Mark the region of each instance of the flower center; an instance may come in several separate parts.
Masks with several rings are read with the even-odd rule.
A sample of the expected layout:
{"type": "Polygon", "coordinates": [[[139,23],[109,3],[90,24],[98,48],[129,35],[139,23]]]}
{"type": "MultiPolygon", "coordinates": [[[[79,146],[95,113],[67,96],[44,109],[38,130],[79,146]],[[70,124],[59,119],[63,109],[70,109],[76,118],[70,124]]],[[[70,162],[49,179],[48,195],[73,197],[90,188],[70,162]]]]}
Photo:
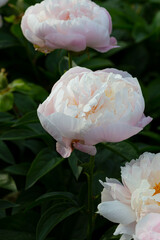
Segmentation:
{"type": "Polygon", "coordinates": [[[154,184],[156,185],[152,188],[155,189],[155,194],[154,192],[153,196],[159,193],[160,193],[160,181],[158,184],[154,184]]]}

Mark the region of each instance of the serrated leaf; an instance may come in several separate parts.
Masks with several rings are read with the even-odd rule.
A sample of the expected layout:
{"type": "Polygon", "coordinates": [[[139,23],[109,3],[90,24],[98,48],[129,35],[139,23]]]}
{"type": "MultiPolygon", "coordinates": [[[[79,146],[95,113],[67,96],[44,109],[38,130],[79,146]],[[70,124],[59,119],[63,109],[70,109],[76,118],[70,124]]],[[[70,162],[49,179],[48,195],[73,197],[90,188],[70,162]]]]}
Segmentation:
{"type": "Polygon", "coordinates": [[[26,184],[26,188],[28,188],[30,187],[38,181],[39,179],[50,171],[63,161],[64,159],[58,156],[56,152],[49,148],[45,148],[37,155],[32,164],[27,174],[26,184]]]}
{"type": "Polygon", "coordinates": [[[58,224],[68,217],[79,211],[80,211],[81,208],[73,207],[75,206],[70,206],[66,203],[60,203],[50,208],[44,213],[40,219],[39,224],[38,222],[36,233],[36,240],[44,240],[51,230],[58,224]]]}
{"type": "Polygon", "coordinates": [[[15,162],[13,157],[8,147],[4,142],[0,140],[0,159],[8,163],[13,164],[15,163],[13,162],[15,162]]]}

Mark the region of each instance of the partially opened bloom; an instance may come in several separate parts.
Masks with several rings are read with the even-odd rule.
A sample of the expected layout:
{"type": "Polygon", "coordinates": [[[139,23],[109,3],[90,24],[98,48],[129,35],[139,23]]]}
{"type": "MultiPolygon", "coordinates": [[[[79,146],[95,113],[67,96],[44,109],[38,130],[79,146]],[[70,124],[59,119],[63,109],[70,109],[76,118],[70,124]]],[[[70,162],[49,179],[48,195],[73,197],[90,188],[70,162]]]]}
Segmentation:
{"type": "Polygon", "coordinates": [[[79,67],[75,67],[66,72],[61,78],[53,87],[50,96],[38,107],[38,115],[41,123],[45,130],[55,138],[57,142],[57,151],[64,157],[69,157],[74,147],[75,148],[92,155],[96,155],[96,149],[94,145],[100,142],[118,142],[128,138],[136,134],[140,131],[151,121],[151,117],[145,117],[143,113],[144,111],[144,101],[139,83],[136,78],[133,78],[130,74],[114,69],[106,69],[94,72],[88,69],[79,67]]]}
{"type": "MultiPolygon", "coordinates": [[[[126,240],[130,240],[136,234],[139,240],[150,240],[148,239],[160,240],[160,238],[139,238],[142,229],[140,230],[144,223],[149,224],[149,220],[150,218],[152,223],[152,215],[148,215],[148,217],[144,218],[147,214],[152,213],[160,213],[160,153],[156,154],[148,153],[146,152],[140,156],[138,160],[133,160],[121,168],[121,172],[122,184],[115,179],[110,179],[106,178],[106,182],[102,183],[104,187],[102,194],[102,202],[98,206],[99,213],[103,216],[111,221],[119,224],[114,234],[116,235],[123,234],[121,239],[126,240]],[[136,227],[136,233],[134,232],[136,227]]],[[[157,226],[160,226],[160,217],[156,216],[155,222],[153,219],[153,224],[150,222],[150,229],[147,225],[143,228],[149,229],[147,231],[154,229],[154,225],[155,223],[155,231],[157,226]]]]}
{"type": "Polygon", "coordinates": [[[116,39],[110,36],[112,29],[112,24],[110,15],[107,10],[99,6],[90,0],[45,0],[40,3],[30,7],[27,9],[22,19],[21,27],[24,35],[29,41],[33,43],[38,50],[46,53],[54,50],[55,49],[65,49],[77,52],[84,50],[88,47],[93,48],[100,52],[105,52],[114,47],[116,47],[116,39]]]}
{"type": "Polygon", "coordinates": [[[138,222],[136,226],[134,240],[160,240],[160,213],[149,213],[138,222]]]}

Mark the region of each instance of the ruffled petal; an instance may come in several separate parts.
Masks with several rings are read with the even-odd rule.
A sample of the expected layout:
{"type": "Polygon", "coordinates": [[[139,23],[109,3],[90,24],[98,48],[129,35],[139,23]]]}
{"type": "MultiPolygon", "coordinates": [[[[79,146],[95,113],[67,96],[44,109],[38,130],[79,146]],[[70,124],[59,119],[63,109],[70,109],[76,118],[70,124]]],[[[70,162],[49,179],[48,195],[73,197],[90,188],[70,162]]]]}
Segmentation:
{"type": "Polygon", "coordinates": [[[129,224],[135,221],[136,219],[135,213],[132,210],[129,206],[124,204],[119,201],[107,201],[109,202],[104,202],[99,204],[98,206],[98,210],[100,214],[109,220],[116,223],[127,224],[129,224]]]}

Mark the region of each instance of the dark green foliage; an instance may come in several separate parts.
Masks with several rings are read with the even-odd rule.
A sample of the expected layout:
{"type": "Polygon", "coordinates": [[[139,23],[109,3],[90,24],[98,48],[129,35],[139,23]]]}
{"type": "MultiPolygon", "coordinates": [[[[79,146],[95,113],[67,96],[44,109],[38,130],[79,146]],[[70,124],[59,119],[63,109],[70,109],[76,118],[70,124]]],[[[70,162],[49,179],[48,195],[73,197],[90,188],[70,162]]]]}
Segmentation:
{"type": "MultiPolygon", "coordinates": [[[[66,50],[56,50],[46,56],[34,50],[33,46],[24,38],[20,28],[20,19],[26,8],[33,4],[40,2],[40,0],[10,0],[8,4],[0,9],[0,13],[3,17],[4,24],[0,31],[0,68],[6,68],[8,82],[2,82],[0,86],[0,201],[0,239],[7,240],[86,240],[88,215],[87,210],[87,178],[85,174],[88,165],[89,157],[85,154],[75,150],[69,158],[64,160],[56,153],[54,140],[44,131],[39,122],[36,111],[38,105],[46,99],[53,85],[68,68],[68,58],[66,50]]],[[[92,185],[94,202],[94,212],[96,213],[102,189],[99,179],[104,180],[105,176],[120,179],[120,167],[127,161],[138,158],[140,154],[146,151],[155,152],[160,152],[160,74],[159,70],[160,48],[159,40],[160,34],[160,0],[155,0],[97,0],[98,4],[104,7],[110,12],[113,22],[113,36],[117,37],[119,47],[103,54],[90,49],[80,54],[74,53],[72,64],[89,68],[93,70],[115,67],[130,72],[133,76],[138,78],[144,95],[146,105],[144,113],[154,118],[153,122],[145,128],[142,132],[126,141],[119,143],[106,143],[98,144],[92,185]]],[[[116,226],[95,213],[95,224],[93,232],[93,240],[102,240],[119,239],[120,237],[112,236],[116,226]]]]}

